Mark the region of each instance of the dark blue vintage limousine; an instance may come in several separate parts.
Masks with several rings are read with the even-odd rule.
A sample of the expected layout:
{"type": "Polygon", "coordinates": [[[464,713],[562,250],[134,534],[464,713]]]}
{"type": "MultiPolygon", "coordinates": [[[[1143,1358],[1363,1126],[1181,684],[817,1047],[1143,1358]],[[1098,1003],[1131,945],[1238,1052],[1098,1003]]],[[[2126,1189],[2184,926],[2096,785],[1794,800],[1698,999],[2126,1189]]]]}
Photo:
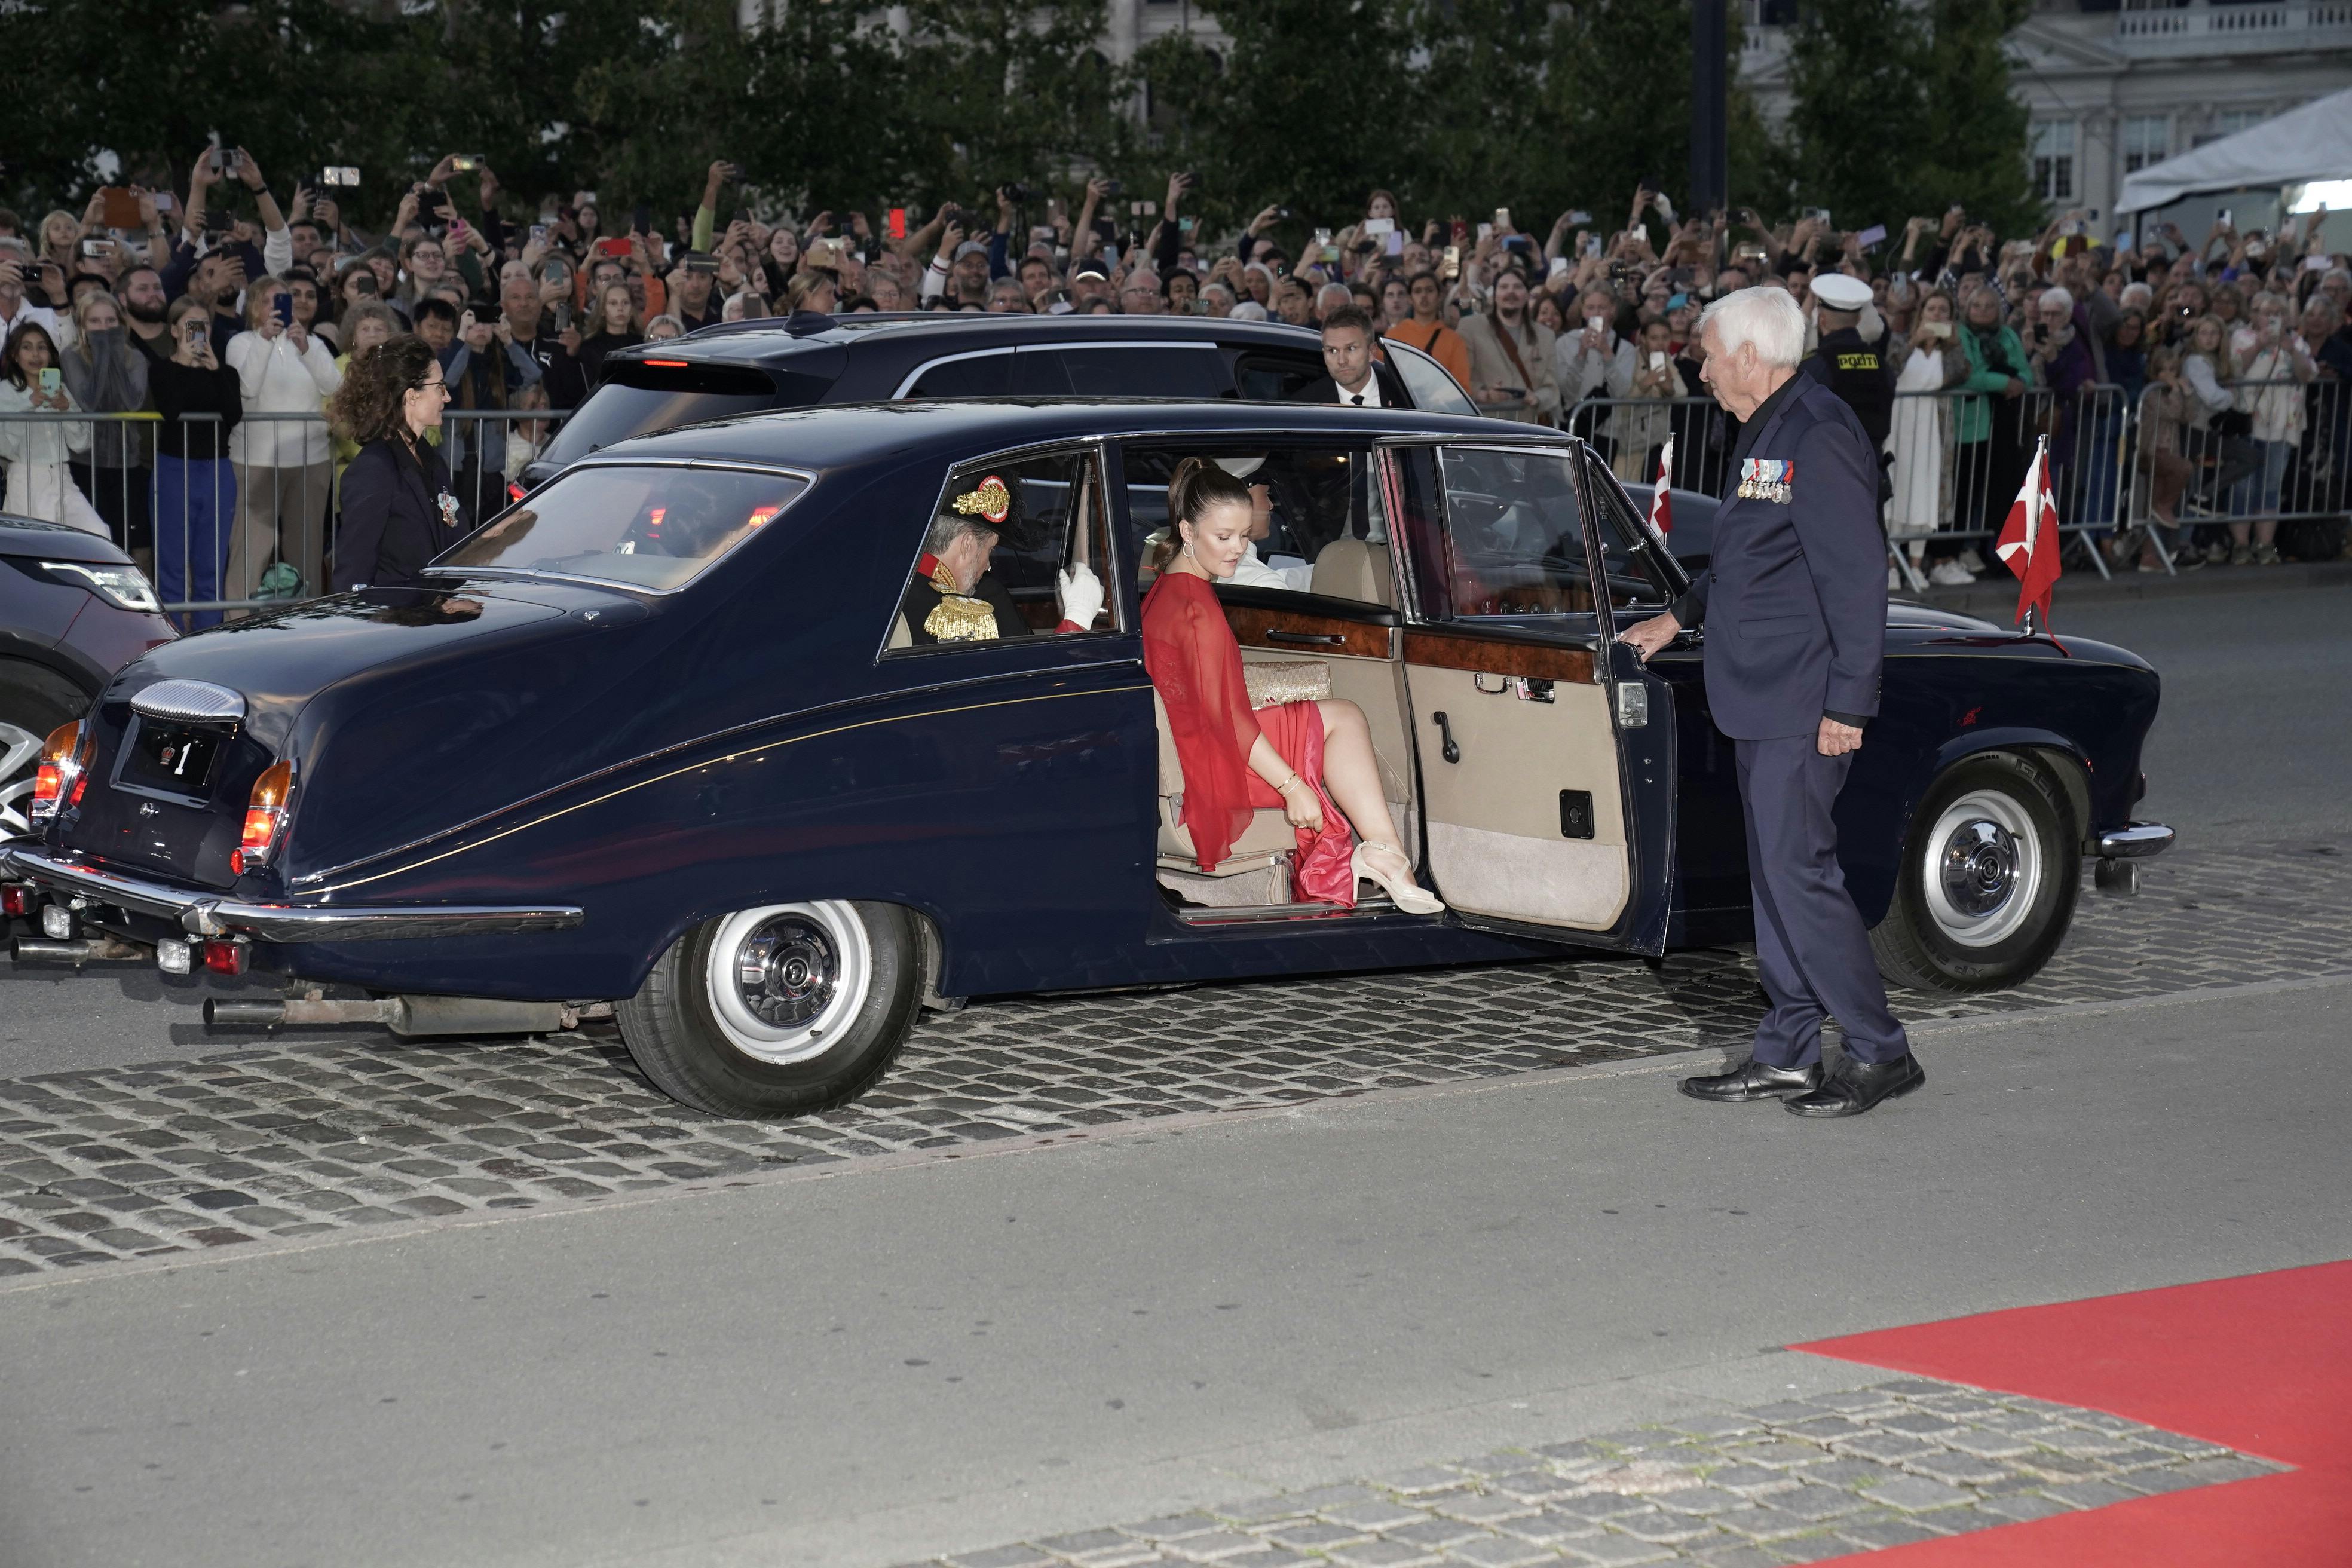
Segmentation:
{"type": "MultiPolygon", "coordinates": [[[[1670,602],[1685,577],[1590,448],[1560,434],[1430,413],[1220,402],[898,401],[761,415],[621,442],[573,466],[439,561],[429,589],[348,593],[184,638],[136,660],[45,751],[40,841],[4,852],[11,898],[36,904],[54,955],[143,952],[168,968],[274,969],[295,980],[286,1003],[218,1003],[248,1022],[376,1018],[409,1034],[535,1030],[610,1013],[646,1075],[682,1101],[726,1114],[782,1115],[841,1102],[884,1073],[919,1012],[978,995],[1467,962],[1596,947],[1641,953],[1742,936],[1749,901],[1731,750],[1709,721],[1694,639],[1642,666],[1613,633],[1670,602]],[[1314,661],[1369,716],[1392,811],[1448,912],[1419,917],[1372,895],[1349,910],[1293,898],[1290,831],[1263,812],[1212,876],[1198,868],[1178,815],[1182,781],[1142,664],[1138,622],[1144,539],[1164,523],[1169,474],[1192,453],[1242,466],[1267,494],[1261,585],[1219,589],[1246,660],[1314,661]],[[1035,636],[929,645],[911,638],[901,606],[932,516],[993,477],[1027,520],[991,565],[1035,636]],[[1109,586],[1090,628],[1059,629],[1055,574],[1082,563],[1109,586]]],[[[2116,885],[2171,835],[2131,817],[2159,682],[2130,652],[1898,605],[1890,614],[1883,707],[1840,803],[1845,868],[1888,974],[1903,984],[1965,989],[2010,985],[2040,967],[2065,932],[2087,858],[2116,885]]]]}

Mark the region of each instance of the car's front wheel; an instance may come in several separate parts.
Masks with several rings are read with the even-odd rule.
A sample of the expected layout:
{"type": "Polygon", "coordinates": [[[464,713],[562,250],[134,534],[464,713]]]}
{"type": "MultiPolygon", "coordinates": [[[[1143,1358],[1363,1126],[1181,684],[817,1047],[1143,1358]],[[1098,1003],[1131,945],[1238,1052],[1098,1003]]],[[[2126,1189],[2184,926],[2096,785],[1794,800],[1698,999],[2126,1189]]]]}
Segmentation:
{"type": "Polygon", "coordinates": [[[764,1118],[812,1113],[852,1100],[879,1079],[904,1044],[918,1014],[924,973],[914,916],[893,905],[831,900],[761,907],[716,918],[688,931],[657,961],[640,992],[615,1009],[622,1036],[640,1070],[662,1091],[695,1109],[726,1116],[764,1118]]]}
{"type": "Polygon", "coordinates": [[[1962,761],[1935,782],[1913,819],[1893,900],[1885,919],[1870,934],[1881,974],[1896,985],[1958,993],[1996,990],[2019,984],[2042,969],[2064,937],[2077,900],[2082,868],[2063,788],[2042,767],[2022,757],[1998,752],[1962,761]]]}

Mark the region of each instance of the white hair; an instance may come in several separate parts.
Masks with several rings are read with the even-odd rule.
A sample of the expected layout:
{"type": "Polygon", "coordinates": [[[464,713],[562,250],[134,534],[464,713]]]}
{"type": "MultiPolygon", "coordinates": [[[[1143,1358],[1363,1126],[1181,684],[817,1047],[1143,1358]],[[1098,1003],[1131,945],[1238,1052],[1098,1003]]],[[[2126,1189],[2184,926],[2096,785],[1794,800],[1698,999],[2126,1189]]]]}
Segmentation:
{"type": "Polygon", "coordinates": [[[2135,281],[2126,285],[2121,291],[2118,303],[2125,308],[2145,307],[2153,301],[2153,291],[2146,282],[2135,281]]]}
{"type": "Polygon", "coordinates": [[[1802,361],[1808,328],[1804,314],[1789,291],[1762,287],[1749,287],[1721,297],[1707,306],[1700,318],[1700,332],[1712,324],[1717,335],[1717,352],[1729,357],[1743,344],[1753,344],[1759,362],[1766,365],[1792,369],[1802,361]]]}
{"type": "Polygon", "coordinates": [[[2075,301],[2070,290],[2061,286],[2053,285],[2043,291],[2039,298],[2036,308],[2046,308],[2054,302],[2058,307],[2070,314],[2074,307],[2075,301]]]}
{"type": "Polygon", "coordinates": [[[1240,301],[1232,308],[1231,320],[1262,321],[1269,319],[1265,308],[1253,300],[1240,301]]]}

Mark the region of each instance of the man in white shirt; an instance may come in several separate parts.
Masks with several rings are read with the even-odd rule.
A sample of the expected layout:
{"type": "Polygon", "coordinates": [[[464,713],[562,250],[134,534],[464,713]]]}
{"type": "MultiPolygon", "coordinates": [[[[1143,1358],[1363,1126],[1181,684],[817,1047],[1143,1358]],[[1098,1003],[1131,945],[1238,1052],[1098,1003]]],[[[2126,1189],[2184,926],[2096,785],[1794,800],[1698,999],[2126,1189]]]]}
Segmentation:
{"type": "Polygon", "coordinates": [[[1375,337],[1370,319],[1360,309],[1351,303],[1335,307],[1326,318],[1321,329],[1323,358],[1328,376],[1309,381],[1290,395],[1289,401],[1307,403],[1337,403],[1344,406],[1371,408],[1410,405],[1401,390],[1373,354],[1375,337]]]}

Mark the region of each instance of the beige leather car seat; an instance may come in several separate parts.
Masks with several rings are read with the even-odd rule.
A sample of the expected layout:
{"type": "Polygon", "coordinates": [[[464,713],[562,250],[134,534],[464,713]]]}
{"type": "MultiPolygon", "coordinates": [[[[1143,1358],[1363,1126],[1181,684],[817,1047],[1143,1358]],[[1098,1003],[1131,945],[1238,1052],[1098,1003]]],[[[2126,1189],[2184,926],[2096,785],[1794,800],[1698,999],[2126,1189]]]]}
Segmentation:
{"type": "Polygon", "coordinates": [[[1346,536],[1325,545],[1315,559],[1309,590],[1318,595],[1394,607],[1394,597],[1387,544],[1346,536]]]}

